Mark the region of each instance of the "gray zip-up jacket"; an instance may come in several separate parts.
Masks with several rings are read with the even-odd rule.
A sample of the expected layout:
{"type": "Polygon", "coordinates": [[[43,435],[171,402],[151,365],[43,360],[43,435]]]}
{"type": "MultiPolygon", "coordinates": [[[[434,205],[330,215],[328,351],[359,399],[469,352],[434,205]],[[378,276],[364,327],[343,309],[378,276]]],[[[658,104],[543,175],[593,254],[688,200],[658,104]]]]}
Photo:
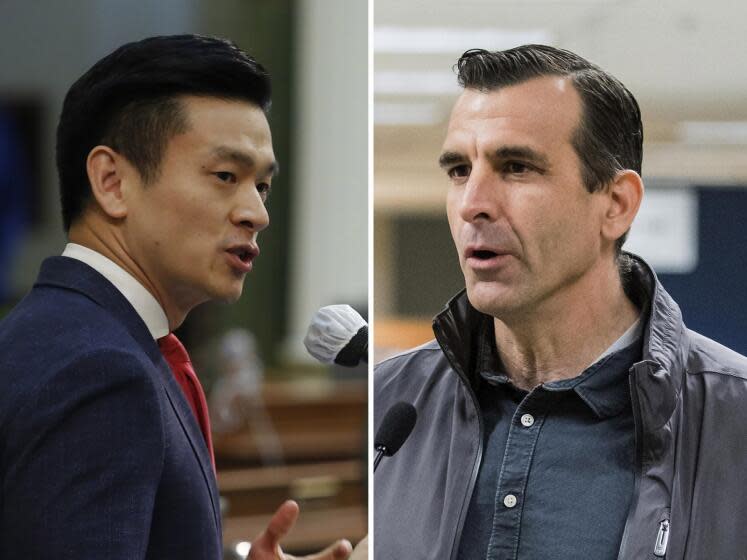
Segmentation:
{"type": "MultiPolygon", "coordinates": [[[[684,326],[679,308],[643,261],[633,256],[632,290],[644,290],[650,303],[650,318],[644,333],[643,360],[631,367],[629,379],[636,433],[635,488],[617,560],[747,560],[747,359],[684,326]]],[[[375,429],[390,406],[402,399],[415,405],[419,416],[413,432],[395,456],[383,459],[374,476],[376,560],[454,559],[481,461],[483,436],[481,418],[470,373],[474,371],[473,342],[480,316],[461,292],[433,322],[436,340],[377,364],[375,375],[375,429]]]]}

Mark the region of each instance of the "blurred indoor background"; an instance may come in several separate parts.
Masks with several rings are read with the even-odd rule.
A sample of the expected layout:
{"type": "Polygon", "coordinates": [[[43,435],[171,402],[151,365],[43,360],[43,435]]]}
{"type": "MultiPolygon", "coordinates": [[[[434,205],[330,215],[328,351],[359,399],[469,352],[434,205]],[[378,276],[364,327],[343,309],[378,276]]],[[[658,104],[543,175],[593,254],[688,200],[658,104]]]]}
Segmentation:
{"type": "Polygon", "coordinates": [[[60,254],[65,244],[60,214],[54,156],[55,128],[66,89],[92,64],[121,44],[153,35],[190,32],[228,37],[267,67],[273,77],[273,102],[270,118],[275,150],[281,169],[269,201],[271,227],[259,237],[262,253],[246,283],[241,301],[233,305],[206,304],[195,310],[178,332],[193,357],[217,418],[215,439],[225,519],[224,532],[230,558],[234,542],[253,537],[277,505],[290,496],[300,501],[301,520],[285,545],[290,552],[309,552],[343,536],[355,542],[366,532],[366,369],[335,370],[312,363],[301,343],[313,311],[326,304],[349,303],[367,316],[367,164],[368,160],[367,7],[365,0],[170,0],[155,2],[134,2],[123,0],[0,1],[0,318],[28,291],[45,256],[60,254]]]}
{"type": "Polygon", "coordinates": [[[429,321],[464,284],[447,225],[444,203],[448,182],[437,164],[451,106],[460,92],[452,68],[461,53],[470,48],[498,50],[529,43],[543,43],[573,50],[619,78],[634,94],[641,105],[644,127],[643,176],[647,191],[625,248],[642,255],[652,264],[664,285],[681,307],[687,325],[740,352],[747,353],[747,126],[747,38],[743,31],[747,6],[723,0],[707,2],[687,0],[468,0],[457,2],[445,0],[376,0],[374,14],[374,246],[375,337],[377,358],[432,338],[429,321]]]}

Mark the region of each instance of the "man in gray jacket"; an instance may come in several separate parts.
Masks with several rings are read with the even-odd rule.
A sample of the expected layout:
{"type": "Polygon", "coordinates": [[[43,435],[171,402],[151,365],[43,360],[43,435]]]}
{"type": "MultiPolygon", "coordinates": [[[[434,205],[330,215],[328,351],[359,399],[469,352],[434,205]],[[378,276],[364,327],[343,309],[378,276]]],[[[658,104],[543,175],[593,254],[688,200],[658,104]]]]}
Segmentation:
{"type": "Polygon", "coordinates": [[[458,80],[464,89],[453,110],[439,163],[450,180],[446,211],[467,287],[433,320],[436,340],[378,364],[375,377],[375,427],[395,401],[410,401],[418,410],[418,424],[397,455],[382,461],[375,478],[375,557],[383,559],[656,559],[747,558],[747,453],[747,359],[685,328],[679,309],[644,261],[620,250],[642,200],[642,125],[637,101],[618,80],[572,52],[532,44],[501,52],[467,51],[458,62],[458,80]]]}

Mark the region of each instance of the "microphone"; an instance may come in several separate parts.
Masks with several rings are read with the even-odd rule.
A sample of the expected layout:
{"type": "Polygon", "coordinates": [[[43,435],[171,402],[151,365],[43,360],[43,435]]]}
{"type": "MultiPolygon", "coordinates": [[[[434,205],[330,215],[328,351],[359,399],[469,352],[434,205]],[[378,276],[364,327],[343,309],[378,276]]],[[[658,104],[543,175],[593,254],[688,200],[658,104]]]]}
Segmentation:
{"type": "Polygon", "coordinates": [[[355,367],[362,361],[367,364],[368,358],[368,325],[358,312],[348,305],[342,304],[322,307],[313,316],[304,340],[304,344],[308,352],[321,363],[330,364],[336,364],[348,367],[355,367]]]}
{"type": "Polygon", "coordinates": [[[417,419],[417,413],[415,407],[411,404],[403,401],[399,401],[390,408],[385,415],[375,436],[374,445],[377,452],[374,462],[374,473],[383,456],[392,456],[397,452],[409,436],[413,429],[417,419]]]}

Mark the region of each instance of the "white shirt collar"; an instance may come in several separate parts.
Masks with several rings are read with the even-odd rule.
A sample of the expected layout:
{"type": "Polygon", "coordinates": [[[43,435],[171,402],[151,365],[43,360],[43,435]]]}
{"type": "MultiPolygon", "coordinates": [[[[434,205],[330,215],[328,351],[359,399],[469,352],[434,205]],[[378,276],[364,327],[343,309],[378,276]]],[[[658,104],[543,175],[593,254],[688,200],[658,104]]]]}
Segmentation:
{"type": "Polygon", "coordinates": [[[608,355],[623,349],[632,344],[641,338],[645,324],[641,319],[643,314],[639,314],[639,315],[635,322],[627,329],[625,333],[597,358],[593,363],[596,363],[608,355]]]}
{"type": "Polygon", "coordinates": [[[102,275],[118,289],[133,307],[146,325],[155,340],[169,334],[168,320],[165,312],[153,295],[135,278],[125,270],[107,257],[87,247],[73,243],[68,243],[63,251],[62,256],[76,259],[90,266],[102,275]]]}

